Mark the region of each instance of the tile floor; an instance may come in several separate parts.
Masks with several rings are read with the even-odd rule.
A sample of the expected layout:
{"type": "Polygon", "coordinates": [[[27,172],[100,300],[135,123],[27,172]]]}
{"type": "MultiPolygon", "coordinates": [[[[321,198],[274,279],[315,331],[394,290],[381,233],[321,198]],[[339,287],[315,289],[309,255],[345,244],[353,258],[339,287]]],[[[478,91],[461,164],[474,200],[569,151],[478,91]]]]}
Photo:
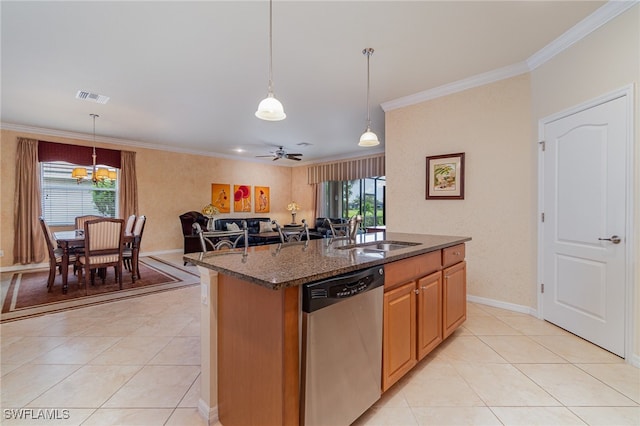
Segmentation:
{"type": "MultiPolygon", "coordinates": [[[[199,288],[195,286],[142,297],[1,324],[1,387],[2,425],[12,425],[204,425],[197,412],[199,388],[199,288]],[[28,408],[36,415],[39,409],[58,409],[59,420],[14,420],[6,409],[28,408]]],[[[466,323],[389,391],[357,421],[356,425],[640,425],[640,370],[624,363],[621,359],[554,326],[526,315],[470,303],[466,323]]]]}

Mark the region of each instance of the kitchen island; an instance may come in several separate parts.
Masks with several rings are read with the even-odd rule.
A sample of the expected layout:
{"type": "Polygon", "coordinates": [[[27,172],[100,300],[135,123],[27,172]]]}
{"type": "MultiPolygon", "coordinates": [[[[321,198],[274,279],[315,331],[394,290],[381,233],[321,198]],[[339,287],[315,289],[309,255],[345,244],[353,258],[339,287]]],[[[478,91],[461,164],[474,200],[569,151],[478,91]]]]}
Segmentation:
{"type": "Polygon", "coordinates": [[[436,268],[442,269],[442,250],[463,245],[471,238],[465,237],[378,232],[358,235],[356,241],[323,239],[296,243],[267,245],[233,250],[204,253],[192,253],[184,256],[184,260],[198,265],[202,284],[202,378],[200,412],[210,421],[220,420],[223,425],[258,424],[300,424],[300,370],[301,320],[300,285],[376,266],[415,259],[433,259],[438,258],[436,268]]]}

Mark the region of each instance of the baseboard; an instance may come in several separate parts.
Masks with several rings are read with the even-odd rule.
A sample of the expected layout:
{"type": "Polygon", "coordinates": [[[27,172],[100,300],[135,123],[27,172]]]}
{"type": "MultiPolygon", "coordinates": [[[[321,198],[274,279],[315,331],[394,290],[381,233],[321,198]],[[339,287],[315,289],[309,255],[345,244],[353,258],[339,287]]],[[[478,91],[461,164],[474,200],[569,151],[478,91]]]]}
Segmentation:
{"type": "MultiPolygon", "coordinates": [[[[9,272],[17,272],[26,270],[43,269],[49,269],[49,262],[43,262],[41,263],[32,263],[24,265],[20,264],[3,267],[0,267],[0,273],[9,272]]],[[[183,249],[178,249],[164,250],[149,252],[141,252],[139,257],[152,256],[156,256],[168,254],[181,253],[183,252],[183,249]]]]}
{"type": "Polygon", "coordinates": [[[637,368],[640,368],[640,355],[638,354],[632,354],[626,361],[627,361],[627,363],[637,368]]]}
{"type": "Polygon", "coordinates": [[[177,248],[179,249],[163,250],[148,252],[141,252],[140,256],[158,256],[162,255],[179,253],[183,254],[183,249],[181,248],[177,248]]]}
{"type": "Polygon", "coordinates": [[[197,408],[200,415],[206,421],[208,425],[212,425],[216,424],[219,420],[218,415],[218,410],[217,406],[213,407],[209,407],[202,399],[199,399],[197,408]]]}
{"type": "Polygon", "coordinates": [[[515,312],[523,313],[537,317],[537,310],[533,308],[527,306],[515,304],[487,298],[476,296],[471,295],[467,295],[467,301],[471,302],[499,308],[515,312]]]}
{"type": "Polygon", "coordinates": [[[49,270],[49,265],[48,261],[43,263],[34,263],[23,265],[21,264],[4,267],[0,267],[0,273],[9,272],[17,272],[26,270],[45,269],[49,270]]]}

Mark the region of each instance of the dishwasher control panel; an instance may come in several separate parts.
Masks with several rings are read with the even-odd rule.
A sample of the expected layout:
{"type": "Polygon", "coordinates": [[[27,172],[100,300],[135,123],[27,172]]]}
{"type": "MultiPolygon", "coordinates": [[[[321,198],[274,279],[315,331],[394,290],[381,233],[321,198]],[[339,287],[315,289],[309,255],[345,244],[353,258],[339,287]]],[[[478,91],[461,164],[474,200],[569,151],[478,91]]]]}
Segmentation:
{"type": "Polygon", "coordinates": [[[303,311],[309,313],[338,302],[343,299],[353,297],[383,285],[384,281],[384,270],[382,266],[379,266],[359,271],[304,285],[303,288],[303,311]]]}

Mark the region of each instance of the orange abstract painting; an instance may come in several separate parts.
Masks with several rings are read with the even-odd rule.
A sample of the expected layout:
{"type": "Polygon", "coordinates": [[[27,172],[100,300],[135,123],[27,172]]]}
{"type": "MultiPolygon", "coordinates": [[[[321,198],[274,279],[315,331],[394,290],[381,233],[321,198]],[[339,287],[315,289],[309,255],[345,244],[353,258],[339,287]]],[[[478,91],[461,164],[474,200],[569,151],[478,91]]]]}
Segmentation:
{"type": "Polygon", "coordinates": [[[212,204],[222,213],[230,213],[231,201],[230,184],[218,184],[214,183],[212,186],[212,204]]]}
{"type": "Polygon", "coordinates": [[[255,186],[255,201],[256,205],[255,210],[256,213],[270,213],[270,196],[269,187],[261,186],[255,186]]]}
{"type": "Polygon", "coordinates": [[[234,202],[234,212],[251,212],[251,186],[247,185],[234,185],[234,192],[233,196],[234,202]]]}

